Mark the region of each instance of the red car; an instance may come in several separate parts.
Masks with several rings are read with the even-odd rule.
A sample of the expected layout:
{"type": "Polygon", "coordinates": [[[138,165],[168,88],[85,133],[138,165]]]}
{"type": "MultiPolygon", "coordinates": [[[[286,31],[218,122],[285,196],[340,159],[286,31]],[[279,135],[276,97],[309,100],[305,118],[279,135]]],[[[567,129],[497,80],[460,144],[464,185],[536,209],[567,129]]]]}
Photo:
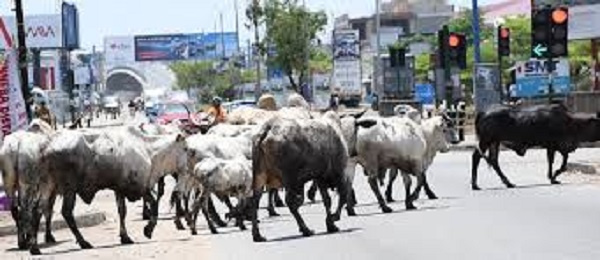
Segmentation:
{"type": "Polygon", "coordinates": [[[177,121],[182,124],[187,124],[189,120],[189,116],[194,116],[189,114],[184,103],[165,103],[159,105],[157,111],[156,123],[164,125],[169,124],[175,121],[177,121]]]}

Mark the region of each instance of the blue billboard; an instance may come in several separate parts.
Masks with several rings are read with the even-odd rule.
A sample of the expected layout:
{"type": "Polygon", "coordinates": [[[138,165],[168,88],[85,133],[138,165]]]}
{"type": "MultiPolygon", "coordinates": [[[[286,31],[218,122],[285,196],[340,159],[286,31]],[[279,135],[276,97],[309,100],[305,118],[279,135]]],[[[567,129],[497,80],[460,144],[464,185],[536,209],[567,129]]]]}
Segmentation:
{"type": "Polygon", "coordinates": [[[430,105],[435,103],[435,92],[434,87],[430,84],[416,84],[415,87],[415,100],[420,103],[422,104],[426,104],[430,105]]]}
{"type": "Polygon", "coordinates": [[[228,58],[235,54],[237,49],[237,33],[209,33],[207,34],[185,34],[157,35],[135,36],[135,61],[164,61],[187,60],[213,60],[219,58],[228,58]]]}

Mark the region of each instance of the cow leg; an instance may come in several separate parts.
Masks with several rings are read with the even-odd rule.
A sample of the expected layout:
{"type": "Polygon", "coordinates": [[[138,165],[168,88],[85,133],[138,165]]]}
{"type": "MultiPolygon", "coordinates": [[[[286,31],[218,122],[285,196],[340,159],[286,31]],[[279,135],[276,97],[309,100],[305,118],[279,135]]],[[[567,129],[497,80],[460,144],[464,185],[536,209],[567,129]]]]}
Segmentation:
{"type": "MultiPolygon", "coordinates": [[[[407,202],[407,205],[413,205],[413,208],[411,209],[415,209],[414,204],[412,203],[418,199],[418,195],[423,187],[425,182],[425,172],[421,172],[416,174],[417,184],[415,188],[415,190],[412,194],[408,195],[410,196],[406,199],[411,202],[407,202]]],[[[403,175],[406,175],[410,178],[408,175],[403,173],[403,175]]]]}
{"type": "Polygon", "coordinates": [[[313,182],[310,187],[307,193],[307,198],[312,202],[310,203],[315,203],[316,201],[316,193],[318,188],[316,182],[313,181],[313,182]]]}
{"type": "Polygon", "coordinates": [[[35,204],[38,204],[34,206],[34,209],[32,213],[32,225],[28,235],[29,241],[29,246],[30,254],[35,255],[40,255],[41,253],[37,240],[37,236],[41,219],[41,215],[40,208],[38,203],[35,204]]]}
{"type": "Polygon", "coordinates": [[[371,188],[376,197],[380,207],[383,213],[391,213],[392,209],[386,205],[386,203],[381,194],[378,185],[378,175],[370,173],[369,174],[369,178],[368,180],[371,188]]]}
{"type": "Polygon", "coordinates": [[[482,156],[481,152],[485,153],[485,150],[481,150],[475,149],[472,155],[472,159],[471,180],[471,186],[472,190],[481,190],[477,183],[478,177],[478,169],[482,156]]]}
{"type": "Polygon", "coordinates": [[[125,200],[124,196],[119,194],[120,193],[115,192],[115,194],[117,206],[119,216],[120,226],[119,233],[121,241],[121,244],[125,245],[126,244],[131,244],[135,243],[132,240],[128,235],[125,222],[127,212],[125,200]]]}
{"type": "Polygon", "coordinates": [[[304,199],[304,191],[303,187],[292,187],[286,191],[286,198],[285,196],[286,203],[290,211],[294,217],[296,221],[300,231],[302,235],[306,237],[314,235],[314,231],[310,230],[306,225],[298,210],[303,203],[304,199]]]}
{"type": "Polygon", "coordinates": [[[411,193],[412,179],[410,175],[403,173],[402,176],[405,188],[405,206],[407,210],[412,210],[416,209],[411,198],[411,193]]]}
{"type": "Polygon", "coordinates": [[[327,232],[330,233],[334,233],[339,232],[339,228],[335,225],[334,221],[334,217],[331,212],[331,198],[328,193],[326,185],[322,183],[318,183],[317,185],[321,195],[325,209],[326,213],[326,222],[327,232]]]}
{"type": "Polygon", "coordinates": [[[273,191],[273,199],[272,197],[275,207],[285,207],[285,205],[283,201],[280,196],[279,191],[278,189],[272,189],[273,191]]]}
{"type": "Polygon", "coordinates": [[[553,179],[553,167],[555,156],[555,151],[552,149],[547,149],[547,153],[548,171],[547,176],[551,183],[552,183],[553,179]]]}
{"type": "Polygon", "coordinates": [[[201,208],[203,216],[204,215],[207,222],[209,228],[212,234],[218,234],[218,232],[212,221],[211,216],[209,210],[211,202],[210,194],[208,192],[207,195],[202,195],[200,198],[201,208]]]}
{"type": "Polygon", "coordinates": [[[252,231],[253,241],[256,242],[265,242],[266,238],[261,235],[260,232],[258,224],[258,211],[260,199],[262,195],[262,188],[257,189],[255,188],[253,192],[253,195],[251,201],[251,209],[252,227],[252,231]]]}
{"type": "Polygon", "coordinates": [[[52,225],[53,207],[56,199],[57,193],[52,193],[48,200],[48,204],[46,206],[44,211],[46,223],[45,224],[46,229],[45,232],[45,242],[49,244],[57,243],[53,235],[52,234],[52,225]]]}
{"type": "Polygon", "coordinates": [[[246,216],[245,212],[246,206],[246,200],[247,199],[242,196],[238,196],[238,202],[237,206],[233,210],[237,211],[236,214],[236,227],[237,225],[240,229],[240,230],[244,231],[248,228],[244,225],[244,221],[246,216]]]}
{"type": "Polygon", "coordinates": [[[269,215],[269,217],[274,217],[281,216],[275,210],[275,197],[278,196],[278,190],[276,189],[269,189],[268,194],[268,204],[267,208],[269,215]]]}
{"type": "Polygon", "coordinates": [[[565,152],[561,152],[561,154],[563,158],[563,160],[560,168],[559,168],[551,179],[551,183],[554,184],[560,184],[560,180],[559,182],[557,179],[561,174],[567,170],[568,155],[569,154],[565,152]]]}
{"type": "Polygon", "coordinates": [[[181,216],[182,218],[185,214],[183,207],[181,205],[182,201],[181,200],[181,193],[178,191],[173,191],[171,195],[171,205],[176,207],[175,208],[176,212],[175,216],[174,223],[178,231],[179,230],[185,230],[185,228],[182,223],[181,220],[181,216]]]}
{"type": "Polygon", "coordinates": [[[75,236],[77,242],[82,249],[89,249],[93,248],[91,244],[84,239],[77,226],[73,214],[73,210],[75,206],[76,198],[76,194],[73,192],[67,192],[63,199],[63,203],[61,211],[62,215],[74,236],[75,236]]]}
{"type": "Polygon", "coordinates": [[[347,202],[348,202],[346,207],[348,216],[355,216],[357,215],[354,208],[356,206],[357,202],[355,192],[353,188],[350,188],[348,192],[348,197],[347,202]]]}
{"type": "Polygon", "coordinates": [[[197,221],[197,217],[199,212],[202,205],[202,203],[199,197],[198,197],[194,199],[191,211],[187,211],[187,218],[186,216],[188,226],[189,226],[192,235],[197,235],[196,225],[197,221]]]}
{"type": "Polygon", "coordinates": [[[516,186],[510,182],[510,181],[505,175],[502,171],[499,165],[499,159],[498,161],[499,153],[499,143],[496,143],[490,147],[490,162],[492,166],[492,167],[500,178],[507,188],[515,188],[516,186]]]}
{"type": "Polygon", "coordinates": [[[17,238],[18,240],[18,248],[19,250],[23,250],[27,249],[27,237],[25,233],[24,233],[22,229],[22,224],[20,220],[19,222],[19,213],[18,198],[15,196],[9,196],[11,210],[11,214],[17,228],[18,234],[17,238]]]}
{"type": "Polygon", "coordinates": [[[435,193],[434,193],[429,185],[429,182],[428,182],[426,173],[424,173],[423,176],[423,183],[426,194],[430,200],[434,200],[438,199],[438,198],[435,193]]]}
{"type": "Polygon", "coordinates": [[[396,179],[398,175],[398,169],[396,168],[392,168],[388,171],[390,172],[389,177],[389,181],[385,192],[386,200],[389,203],[391,203],[395,201],[393,198],[393,183],[396,179]]]}
{"type": "Polygon", "coordinates": [[[207,212],[208,212],[210,217],[215,221],[218,226],[222,227],[226,227],[227,225],[227,223],[222,220],[221,217],[217,211],[212,198],[209,196],[206,203],[207,203],[207,212]]]}
{"type": "Polygon", "coordinates": [[[149,208],[150,208],[151,212],[150,221],[149,219],[148,223],[144,228],[144,234],[148,239],[152,239],[152,234],[157,224],[158,214],[158,203],[153,196],[151,192],[147,192],[145,196],[149,208]]]}

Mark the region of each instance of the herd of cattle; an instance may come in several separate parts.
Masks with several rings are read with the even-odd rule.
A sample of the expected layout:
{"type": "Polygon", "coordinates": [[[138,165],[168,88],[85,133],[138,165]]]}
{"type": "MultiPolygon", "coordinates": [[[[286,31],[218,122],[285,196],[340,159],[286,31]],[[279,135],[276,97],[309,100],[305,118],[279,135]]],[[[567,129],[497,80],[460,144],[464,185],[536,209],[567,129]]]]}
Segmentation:
{"type": "MultiPolygon", "coordinates": [[[[417,112],[386,118],[367,116],[363,112],[356,114],[339,114],[333,111],[311,112],[303,101],[295,102],[292,96],[288,107],[273,111],[253,108],[240,109],[231,113],[229,123],[215,126],[206,133],[187,134],[175,127],[144,124],[107,130],[54,130],[40,120],[34,120],[28,129],[6,136],[0,146],[0,166],[5,190],[12,202],[11,211],[18,230],[18,247],[40,255],[37,237],[42,214],[46,220],[45,242],[55,242],[50,226],[55,198],[59,195],[63,198],[61,213],[82,249],[92,247],[78,230],[73,214],[77,195],[88,205],[99,190],[114,190],[120,221],[121,244],[132,244],[125,225],[126,211],[125,199],[131,201],[144,200],[144,216],[148,221],[143,234],[150,239],[157,222],[159,201],[164,192],[164,177],[171,175],[177,180],[170,202],[176,209],[175,224],[178,230],[184,229],[181,219],[185,220],[192,234],[196,234],[196,219],[201,210],[212,233],[226,224],[215,210],[211,194],[227,205],[229,211],[224,217],[235,219],[240,230],[245,230],[245,221],[252,221],[252,237],[255,242],[265,241],[259,230],[257,213],[263,192],[268,192],[268,215],[276,217],[275,204],[281,203],[277,192],[285,190],[285,202],[304,237],[314,233],[306,226],[298,210],[304,202],[304,185],[312,180],[312,196],[318,189],[326,210],[327,232],[338,232],[336,224],[345,206],[348,215],[353,216],[356,203],[353,186],[356,165],[361,165],[382,211],[387,213],[393,210],[385,203],[392,201],[391,184],[400,171],[404,180],[407,209],[415,209],[414,202],[423,188],[430,199],[437,198],[427,181],[426,172],[438,152],[447,152],[455,134],[453,122],[444,114],[423,120],[417,112]],[[389,171],[390,178],[384,199],[379,189],[389,171]],[[330,189],[338,192],[336,208],[332,208],[330,189]],[[416,178],[416,188],[412,189],[412,177],[416,178]],[[236,198],[235,207],[229,200],[236,198]]],[[[480,146],[473,154],[472,188],[477,190],[477,166],[482,158],[492,166],[507,186],[514,187],[498,167],[499,145],[504,145],[522,156],[530,147],[539,146],[547,149],[550,164],[549,177],[553,184],[566,166],[567,154],[575,150],[581,142],[600,140],[600,118],[574,116],[560,104],[526,108],[497,106],[477,116],[475,124],[480,146]],[[557,150],[565,157],[562,167],[553,175],[551,165],[557,150]]]]}

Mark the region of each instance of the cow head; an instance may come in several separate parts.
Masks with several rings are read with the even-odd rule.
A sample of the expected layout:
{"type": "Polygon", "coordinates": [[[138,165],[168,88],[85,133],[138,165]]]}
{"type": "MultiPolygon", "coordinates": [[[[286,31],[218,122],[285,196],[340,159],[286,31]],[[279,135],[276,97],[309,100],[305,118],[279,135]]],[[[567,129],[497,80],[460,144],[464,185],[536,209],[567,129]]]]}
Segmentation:
{"type": "Polygon", "coordinates": [[[455,120],[453,119],[445,113],[441,113],[442,122],[442,126],[446,137],[446,141],[450,143],[455,144],[459,143],[459,138],[457,125],[455,120]]]}

